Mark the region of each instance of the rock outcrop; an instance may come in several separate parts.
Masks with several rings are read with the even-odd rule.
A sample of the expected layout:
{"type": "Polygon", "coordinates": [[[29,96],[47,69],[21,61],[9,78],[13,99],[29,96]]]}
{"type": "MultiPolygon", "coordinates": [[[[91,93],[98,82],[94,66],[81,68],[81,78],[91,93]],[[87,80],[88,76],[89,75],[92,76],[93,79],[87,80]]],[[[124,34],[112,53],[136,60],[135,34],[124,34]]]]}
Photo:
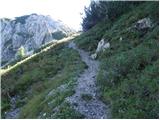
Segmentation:
{"type": "Polygon", "coordinates": [[[5,62],[15,59],[15,55],[18,49],[22,46],[23,46],[27,55],[29,54],[29,55],[33,53],[34,50],[39,48],[44,44],[52,40],[57,40],[69,35],[73,33],[74,31],[65,25],[60,21],[56,21],[51,18],[50,16],[46,16],[34,14],[30,14],[32,15],[27,15],[19,17],[17,17],[13,20],[7,19],[6,18],[0,19],[1,25],[0,29],[1,35],[1,40],[0,44],[1,48],[1,58],[2,62],[6,61],[5,62]]]}
{"type": "Polygon", "coordinates": [[[105,42],[103,38],[98,44],[97,48],[95,53],[91,55],[92,60],[93,59],[96,59],[97,58],[97,54],[102,51],[104,52],[106,49],[110,47],[110,43],[109,42],[105,42]]]}
{"type": "Polygon", "coordinates": [[[135,27],[136,28],[139,30],[142,30],[147,29],[152,27],[152,23],[150,18],[144,18],[136,22],[135,27]]]}

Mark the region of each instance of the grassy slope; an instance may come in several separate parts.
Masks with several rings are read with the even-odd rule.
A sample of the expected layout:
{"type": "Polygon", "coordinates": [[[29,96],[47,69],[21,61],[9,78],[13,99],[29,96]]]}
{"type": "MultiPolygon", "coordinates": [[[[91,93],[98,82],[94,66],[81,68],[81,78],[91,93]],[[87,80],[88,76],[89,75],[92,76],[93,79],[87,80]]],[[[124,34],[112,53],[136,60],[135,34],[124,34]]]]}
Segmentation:
{"type": "Polygon", "coordinates": [[[45,52],[44,52],[16,67],[10,71],[2,75],[2,117],[4,116],[4,112],[10,109],[9,96],[19,96],[16,103],[16,106],[21,108],[20,118],[38,118],[36,117],[43,118],[81,118],[82,116],[78,113],[73,110],[68,103],[64,103],[63,102],[66,97],[72,95],[74,92],[73,87],[75,83],[76,77],[82,72],[86,65],[81,61],[79,54],[75,51],[66,47],[67,43],[63,43],[52,48],[45,52]],[[62,104],[62,102],[64,107],[60,107],[60,111],[55,114],[53,111],[54,108],[62,104]],[[58,87],[62,85],[66,85],[65,90],[59,91],[58,87]],[[48,95],[52,90],[52,94],[48,95]]]}
{"type": "Polygon", "coordinates": [[[158,99],[159,84],[158,79],[159,72],[158,71],[159,59],[158,54],[159,46],[159,39],[158,34],[159,30],[158,15],[158,2],[147,2],[128,12],[124,14],[115,21],[113,22],[101,22],[87,32],[75,39],[78,46],[93,53],[96,49],[97,43],[103,38],[111,44],[111,47],[104,52],[99,54],[98,58],[101,62],[100,70],[97,78],[97,82],[101,88],[101,99],[107,104],[111,105],[112,118],[158,118],[158,111],[159,106],[158,99]],[[150,29],[145,32],[141,32],[132,28],[133,29],[129,29],[135,22],[145,17],[150,17],[153,23],[154,27],[150,29]],[[122,41],[120,41],[120,37],[122,37],[122,41]]]}

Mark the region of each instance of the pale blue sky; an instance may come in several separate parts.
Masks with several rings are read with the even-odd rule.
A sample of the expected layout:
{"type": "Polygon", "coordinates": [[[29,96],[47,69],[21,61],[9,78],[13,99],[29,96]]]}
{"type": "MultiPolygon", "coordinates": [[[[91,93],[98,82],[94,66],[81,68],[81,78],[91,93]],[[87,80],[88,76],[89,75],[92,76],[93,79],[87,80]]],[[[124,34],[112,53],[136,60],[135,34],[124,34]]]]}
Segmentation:
{"type": "Polygon", "coordinates": [[[82,21],[82,15],[81,17],[80,13],[84,12],[84,6],[88,6],[90,2],[90,0],[0,0],[0,18],[6,17],[7,18],[12,18],[20,16],[29,14],[34,13],[45,15],[49,15],[53,18],[62,20],[64,23],[73,28],[77,30],[80,28],[80,24],[82,21]]]}

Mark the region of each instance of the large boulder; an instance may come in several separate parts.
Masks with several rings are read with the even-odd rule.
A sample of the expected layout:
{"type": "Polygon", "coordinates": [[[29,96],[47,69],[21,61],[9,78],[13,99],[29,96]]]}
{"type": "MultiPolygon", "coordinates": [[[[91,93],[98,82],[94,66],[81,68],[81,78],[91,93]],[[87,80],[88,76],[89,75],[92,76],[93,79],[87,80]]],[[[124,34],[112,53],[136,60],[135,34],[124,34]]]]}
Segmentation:
{"type": "Polygon", "coordinates": [[[100,52],[101,51],[106,51],[104,50],[110,47],[110,43],[108,42],[106,43],[103,38],[98,44],[96,51],[96,53],[100,52]]]}
{"type": "Polygon", "coordinates": [[[95,53],[91,55],[92,60],[93,59],[96,59],[99,52],[103,51],[103,53],[106,49],[110,48],[110,43],[109,42],[105,42],[104,39],[100,40],[99,42],[95,53]]]}

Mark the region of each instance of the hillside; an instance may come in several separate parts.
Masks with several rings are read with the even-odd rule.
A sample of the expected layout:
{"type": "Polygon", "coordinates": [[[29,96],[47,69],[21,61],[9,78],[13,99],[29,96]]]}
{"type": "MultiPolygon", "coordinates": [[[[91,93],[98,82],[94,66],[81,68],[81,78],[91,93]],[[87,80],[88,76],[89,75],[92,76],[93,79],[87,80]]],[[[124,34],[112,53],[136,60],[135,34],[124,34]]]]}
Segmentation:
{"type": "Polygon", "coordinates": [[[158,2],[144,2],[119,16],[116,20],[103,20],[99,22],[89,30],[79,35],[63,39],[58,43],[53,42],[37,50],[37,52],[30,57],[24,59],[22,62],[1,70],[2,78],[2,118],[81,118],[153,118],[159,118],[159,53],[159,21],[158,2]]]}
{"type": "Polygon", "coordinates": [[[74,86],[76,78],[82,71],[85,67],[85,65],[80,59],[79,55],[76,51],[71,49],[67,47],[67,43],[63,42],[61,44],[57,44],[53,43],[52,45],[44,47],[40,52],[34,55],[28,60],[24,59],[23,63],[16,65],[5,72],[3,72],[2,79],[2,117],[9,118],[16,118],[18,114],[20,118],[45,118],[47,117],[56,118],[57,115],[62,114],[62,117],[70,117],[68,116],[77,117],[81,117],[75,113],[66,102],[64,105],[65,109],[62,107],[63,113],[57,113],[56,116],[52,117],[52,109],[59,105],[63,102],[66,97],[72,95],[74,92],[73,86],[74,86]],[[47,112],[46,116],[42,115],[47,112]]]}
{"type": "Polygon", "coordinates": [[[101,91],[101,98],[107,105],[108,103],[111,107],[112,118],[158,118],[159,100],[158,92],[159,90],[159,54],[159,31],[158,6],[158,2],[146,2],[131,11],[120,16],[117,20],[113,22],[109,21],[105,22],[105,21],[101,22],[95,26],[87,32],[76,38],[75,41],[79,47],[87,51],[94,53],[97,47],[98,42],[103,38],[105,42],[110,44],[110,47],[106,51],[98,53],[98,59],[101,63],[100,68],[97,79],[97,82],[100,87],[101,91]],[[134,27],[137,22],[145,18],[150,18],[152,22],[152,27],[148,29],[143,30],[139,30],[134,27]]]}

